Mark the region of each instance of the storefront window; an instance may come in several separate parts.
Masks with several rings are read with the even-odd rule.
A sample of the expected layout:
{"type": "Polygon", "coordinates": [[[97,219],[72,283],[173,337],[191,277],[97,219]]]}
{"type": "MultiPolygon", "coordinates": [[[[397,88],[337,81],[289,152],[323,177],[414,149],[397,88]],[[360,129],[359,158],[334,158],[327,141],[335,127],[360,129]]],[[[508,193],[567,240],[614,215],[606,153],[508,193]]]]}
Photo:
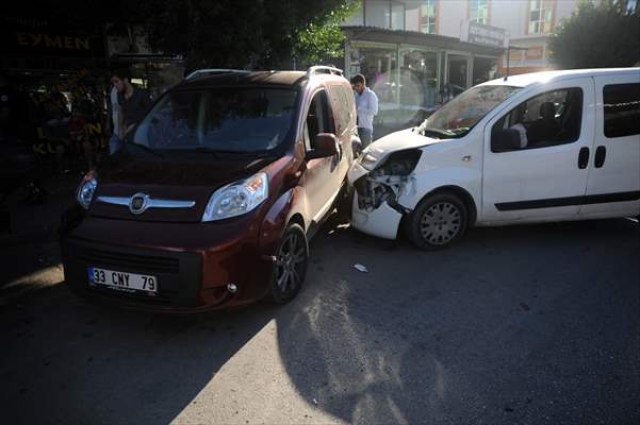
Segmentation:
{"type": "Polygon", "coordinates": [[[426,112],[435,108],[437,101],[438,82],[437,78],[438,64],[438,56],[436,52],[429,52],[422,50],[410,48],[405,48],[400,51],[400,107],[420,111],[426,112]]]}
{"type": "Polygon", "coordinates": [[[498,78],[497,73],[497,58],[489,58],[475,57],[473,61],[473,86],[493,79],[498,78]]]}
{"type": "Polygon", "coordinates": [[[396,103],[397,86],[396,81],[396,74],[397,62],[396,58],[397,52],[395,48],[373,47],[359,47],[356,45],[351,47],[351,74],[360,73],[364,75],[367,81],[367,85],[377,94],[380,103],[396,103]]]}

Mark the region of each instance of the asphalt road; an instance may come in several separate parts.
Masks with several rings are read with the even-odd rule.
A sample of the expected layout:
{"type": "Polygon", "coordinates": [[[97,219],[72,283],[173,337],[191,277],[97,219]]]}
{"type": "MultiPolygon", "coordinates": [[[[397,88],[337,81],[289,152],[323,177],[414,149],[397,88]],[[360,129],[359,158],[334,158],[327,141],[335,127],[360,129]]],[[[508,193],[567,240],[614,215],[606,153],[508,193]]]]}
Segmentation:
{"type": "Polygon", "coordinates": [[[417,252],[404,240],[394,243],[365,236],[345,226],[326,225],[311,245],[312,262],[304,290],[294,302],[281,308],[260,304],[239,311],[186,318],[151,315],[91,305],[71,294],[63,283],[56,244],[4,249],[2,253],[2,280],[7,282],[0,297],[0,404],[3,423],[180,424],[426,423],[431,424],[640,424],[640,227],[628,219],[600,221],[472,230],[459,245],[440,252],[417,252]],[[370,270],[363,274],[353,267],[359,262],[370,270]]]}

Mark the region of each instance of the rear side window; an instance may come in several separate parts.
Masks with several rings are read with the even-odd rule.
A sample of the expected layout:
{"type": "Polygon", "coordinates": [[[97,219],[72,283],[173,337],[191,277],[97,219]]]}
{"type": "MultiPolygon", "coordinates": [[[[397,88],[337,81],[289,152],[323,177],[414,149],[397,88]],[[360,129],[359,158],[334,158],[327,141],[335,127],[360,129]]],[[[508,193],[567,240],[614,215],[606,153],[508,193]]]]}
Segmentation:
{"type": "Polygon", "coordinates": [[[604,133],[606,137],[611,138],[621,137],[640,134],[640,84],[635,83],[631,84],[606,85],[603,90],[604,110],[604,133]]]}

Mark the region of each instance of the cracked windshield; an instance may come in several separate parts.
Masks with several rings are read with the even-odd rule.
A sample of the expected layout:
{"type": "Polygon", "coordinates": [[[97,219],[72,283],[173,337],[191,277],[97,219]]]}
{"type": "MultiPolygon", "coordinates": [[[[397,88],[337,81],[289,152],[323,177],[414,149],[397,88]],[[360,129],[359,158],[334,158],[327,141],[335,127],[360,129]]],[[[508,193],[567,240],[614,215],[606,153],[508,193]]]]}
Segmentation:
{"type": "Polygon", "coordinates": [[[478,86],[464,92],[446,104],[427,119],[420,127],[419,132],[427,136],[434,136],[442,138],[456,138],[461,137],[468,133],[475,124],[494,108],[520,90],[520,87],[504,86],[478,86]]]}

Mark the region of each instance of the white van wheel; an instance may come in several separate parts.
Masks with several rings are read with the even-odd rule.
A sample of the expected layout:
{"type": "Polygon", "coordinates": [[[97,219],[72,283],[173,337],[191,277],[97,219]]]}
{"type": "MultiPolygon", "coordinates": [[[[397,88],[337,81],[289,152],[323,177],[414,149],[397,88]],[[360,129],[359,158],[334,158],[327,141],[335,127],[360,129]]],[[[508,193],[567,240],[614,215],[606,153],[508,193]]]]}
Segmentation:
{"type": "Polygon", "coordinates": [[[416,247],[425,250],[434,250],[443,248],[460,239],[467,229],[468,214],[467,209],[463,202],[455,195],[447,193],[440,193],[428,197],[420,202],[409,218],[408,225],[408,236],[416,247]]]}

